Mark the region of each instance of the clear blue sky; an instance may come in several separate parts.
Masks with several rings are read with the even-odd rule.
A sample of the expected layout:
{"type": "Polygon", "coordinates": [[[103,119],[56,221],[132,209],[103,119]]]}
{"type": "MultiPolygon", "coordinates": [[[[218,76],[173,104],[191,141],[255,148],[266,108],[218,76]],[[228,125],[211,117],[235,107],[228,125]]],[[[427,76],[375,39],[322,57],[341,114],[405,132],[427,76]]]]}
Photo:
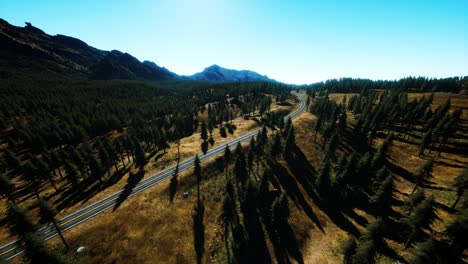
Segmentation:
{"type": "Polygon", "coordinates": [[[375,79],[395,79],[407,76],[443,77],[468,74],[468,0],[455,1],[449,0],[434,1],[392,0],[347,1],[327,0],[319,1],[309,0],[299,1],[289,0],[135,0],[121,1],[115,0],[47,1],[0,0],[0,17],[15,25],[23,25],[26,20],[50,34],[64,34],[79,38],[91,45],[104,50],[116,49],[127,52],[141,60],[151,60],[179,74],[187,75],[195,73],[212,64],[235,69],[250,69],[284,82],[300,84],[342,77],[359,77],[375,79]]]}

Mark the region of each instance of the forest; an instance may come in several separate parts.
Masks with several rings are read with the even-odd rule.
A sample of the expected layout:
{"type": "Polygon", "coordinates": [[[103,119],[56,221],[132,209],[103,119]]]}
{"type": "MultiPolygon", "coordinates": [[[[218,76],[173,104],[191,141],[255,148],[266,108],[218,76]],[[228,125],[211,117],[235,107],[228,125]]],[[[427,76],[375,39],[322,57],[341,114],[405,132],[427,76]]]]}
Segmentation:
{"type": "Polygon", "coordinates": [[[248,118],[249,114],[256,111],[264,118],[263,123],[275,122],[281,118],[269,114],[272,97],[276,100],[283,100],[290,96],[284,85],[272,83],[236,83],[212,84],[197,82],[176,82],[164,83],[129,81],[20,81],[2,82],[0,90],[0,147],[1,194],[8,202],[8,211],[4,207],[0,225],[9,227],[11,235],[19,237],[32,260],[38,259],[36,247],[43,248],[41,243],[33,234],[38,227],[29,214],[42,216],[41,223],[56,222],[54,216],[60,211],[89,198],[111,186],[118,181],[128,166],[140,167],[144,172],[145,163],[167,152],[170,144],[201,130],[202,136],[201,151],[206,152],[209,146],[214,144],[213,131],[215,127],[219,129],[222,137],[234,133],[236,128],[232,123],[232,119],[241,116],[248,118]]]}
{"type": "MultiPolygon", "coordinates": [[[[292,121],[271,110],[271,106],[293,100],[290,87],[274,83],[239,83],[217,84],[175,82],[171,83],[152,83],[112,81],[100,82],[42,83],[36,89],[9,84],[2,91],[2,162],[1,191],[8,204],[2,224],[7,226],[11,235],[23,241],[26,261],[48,261],[52,263],[123,261],[128,254],[142,262],[158,257],[164,263],[185,262],[208,263],[314,263],[325,261],[332,263],[462,263],[467,257],[466,243],[468,211],[467,136],[466,96],[462,94],[433,92],[433,88],[405,87],[402,79],[385,88],[380,81],[364,81],[343,79],[309,87],[292,87],[307,100],[307,111],[292,121]],[[198,151],[206,152],[216,139],[213,131],[216,127],[220,136],[234,133],[233,118],[260,116],[262,129],[248,144],[239,144],[233,149],[226,147],[222,156],[202,164],[197,155],[190,172],[178,173],[178,166],[172,178],[146,195],[136,199],[89,229],[62,239],[65,248],[89,245],[92,249],[80,258],[68,251],[50,250],[34,236],[38,215],[42,223],[55,222],[56,211],[83,200],[110,186],[122,169],[131,164],[142,171],[149,160],[167,151],[169,144],[195,134],[200,143],[198,151]],[[143,234],[129,245],[124,238],[143,228],[143,234]],[[103,252],[113,252],[120,247],[119,254],[110,256],[103,252]],[[322,239],[328,246],[315,248],[322,239]],[[160,224],[169,218],[173,219],[170,225],[160,224]],[[145,248],[140,243],[153,245],[153,250],[145,248]],[[145,209],[130,212],[130,207],[145,209]],[[105,225],[106,220],[116,226],[105,225]]],[[[464,89],[461,79],[454,78],[457,93],[464,89]]]]}

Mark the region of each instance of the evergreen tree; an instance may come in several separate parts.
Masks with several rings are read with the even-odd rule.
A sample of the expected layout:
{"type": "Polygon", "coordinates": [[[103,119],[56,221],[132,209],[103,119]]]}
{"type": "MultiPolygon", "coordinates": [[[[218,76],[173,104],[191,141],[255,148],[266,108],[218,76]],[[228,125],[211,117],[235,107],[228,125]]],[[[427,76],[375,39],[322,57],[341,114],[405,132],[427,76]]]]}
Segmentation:
{"type": "Polygon", "coordinates": [[[177,163],[175,168],[174,173],[170,180],[169,191],[169,199],[172,204],[172,202],[175,196],[177,190],[178,180],[179,167],[179,163],[177,163]]]}
{"type": "Polygon", "coordinates": [[[375,195],[371,196],[369,200],[369,204],[372,209],[379,214],[383,214],[390,206],[390,203],[392,199],[393,193],[393,178],[390,174],[387,177],[382,183],[374,194],[375,195]]]}
{"type": "Polygon", "coordinates": [[[228,145],[226,144],[224,151],[223,161],[224,160],[225,171],[226,181],[228,178],[228,167],[230,162],[232,158],[231,150],[230,149],[228,145]]]}
{"type": "Polygon", "coordinates": [[[455,180],[453,184],[453,186],[456,192],[457,196],[457,197],[455,201],[452,206],[452,209],[456,209],[455,208],[460,199],[463,195],[465,191],[468,187],[468,165],[465,165],[465,166],[455,180]]]}
{"type": "Polygon", "coordinates": [[[15,203],[13,193],[15,189],[15,185],[11,183],[7,176],[3,173],[0,173],[0,195],[3,197],[7,197],[10,202],[15,203]]]}
{"type": "Polygon", "coordinates": [[[411,232],[410,236],[405,244],[405,250],[409,246],[413,238],[418,232],[421,227],[426,227],[433,222],[435,217],[434,206],[435,202],[433,197],[428,197],[418,205],[414,209],[413,213],[408,216],[403,218],[401,221],[411,232]]]}
{"type": "Polygon", "coordinates": [[[271,149],[271,153],[273,157],[277,157],[280,153],[282,148],[281,143],[281,137],[279,133],[276,133],[275,135],[271,149]]]}
{"type": "Polygon", "coordinates": [[[139,142],[137,141],[135,141],[134,143],[135,151],[134,149],[135,155],[136,165],[142,168],[147,162],[147,160],[145,154],[145,153],[142,148],[139,142]]]}
{"type": "Polygon", "coordinates": [[[375,258],[374,260],[376,250],[374,242],[371,240],[367,240],[369,241],[364,241],[359,244],[359,245],[356,249],[356,253],[352,256],[351,261],[351,263],[356,264],[362,264],[366,263],[367,264],[371,264],[375,263],[375,258]]]}
{"type": "Polygon", "coordinates": [[[384,227],[382,219],[378,218],[367,226],[366,231],[360,238],[360,242],[358,247],[356,249],[356,253],[352,257],[352,264],[369,263],[375,263],[375,255],[378,248],[382,247],[383,239],[383,231],[384,227]]]}
{"type": "Polygon", "coordinates": [[[194,213],[192,217],[193,219],[193,225],[194,243],[194,247],[196,254],[197,264],[201,264],[202,262],[203,255],[204,251],[205,237],[205,227],[203,222],[204,214],[204,206],[203,201],[199,200],[198,200],[196,205],[194,209],[194,213]]]}
{"type": "Polygon", "coordinates": [[[445,232],[449,238],[451,242],[450,246],[456,254],[461,255],[467,247],[466,239],[468,236],[468,208],[463,208],[463,210],[455,214],[455,217],[448,225],[445,232]]]}
{"type": "Polygon", "coordinates": [[[10,233],[18,238],[22,243],[27,239],[28,235],[32,234],[36,231],[37,227],[34,223],[31,214],[26,210],[12,203],[8,203],[7,219],[7,223],[10,233]]]}
{"type": "Polygon", "coordinates": [[[419,147],[419,151],[418,155],[420,156],[424,154],[424,151],[430,143],[432,138],[432,129],[430,129],[424,136],[422,141],[419,147]]]}
{"type": "Polygon", "coordinates": [[[352,257],[356,252],[357,245],[356,240],[357,239],[353,236],[351,235],[343,242],[342,246],[343,260],[343,264],[351,264],[352,257]]]}
{"type": "Polygon", "coordinates": [[[198,155],[195,156],[194,165],[194,175],[196,176],[197,184],[197,200],[200,201],[200,192],[201,174],[201,168],[200,161],[198,155]]]}
{"type": "Polygon", "coordinates": [[[322,119],[321,115],[319,115],[314,126],[314,132],[315,130],[314,137],[314,142],[316,142],[317,137],[317,133],[320,131],[322,123],[322,119]]]}
{"type": "Polygon", "coordinates": [[[26,256],[31,263],[36,264],[48,263],[55,264],[68,263],[64,258],[53,253],[46,248],[40,240],[36,237],[35,233],[37,229],[37,225],[33,222],[31,214],[25,210],[12,203],[9,203],[7,215],[8,226],[11,234],[17,236],[24,248],[26,256]]]}
{"type": "Polygon", "coordinates": [[[91,176],[94,180],[98,180],[102,185],[102,178],[105,172],[105,169],[103,168],[101,163],[97,157],[93,154],[89,157],[90,160],[89,164],[90,166],[91,176]]]}
{"type": "MultiPolygon", "coordinates": [[[[252,174],[253,170],[253,166],[255,158],[254,148],[255,146],[255,142],[251,143],[249,150],[247,154],[247,165],[249,174],[252,174]]],[[[254,139],[252,136],[252,140],[254,139]]]]}
{"type": "Polygon", "coordinates": [[[71,161],[66,161],[64,166],[67,177],[68,182],[72,185],[73,189],[79,191],[81,194],[82,190],[78,176],[79,174],[78,170],[76,167],[71,161]]]}
{"type": "Polygon", "coordinates": [[[45,223],[51,223],[53,224],[63,243],[67,250],[69,250],[69,247],[65,239],[62,234],[61,230],[56,221],[55,216],[57,215],[57,211],[45,200],[42,198],[39,199],[39,204],[41,221],[45,223]]]}
{"type": "Polygon", "coordinates": [[[330,162],[328,158],[329,157],[324,157],[324,158],[321,163],[320,167],[319,172],[315,181],[316,189],[321,195],[326,195],[329,191],[331,185],[330,172],[330,162]]]}
{"type": "Polygon", "coordinates": [[[286,237],[285,236],[286,231],[289,226],[289,222],[290,212],[286,195],[283,193],[279,196],[278,196],[272,204],[272,210],[271,208],[273,225],[275,232],[276,230],[277,239],[281,240],[286,237]]]}
{"type": "Polygon", "coordinates": [[[26,258],[28,259],[31,264],[42,264],[46,263],[51,264],[64,264],[71,263],[67,258],[54,251],[47,248],[42,241],[32,234],[28,234],[25,240],[24,246],[26,258]]]}
{"type": "MultiPolygon", "coordinates": [[[[238,154],[234,165],[234,175],[235,175],[237,180],[242,184],[242,187],[244,185],[248,177],[248,174],[246,166],[246,161],[243,155],[243,154],[239,155],[238,154]]],[[[242,153],[244,153],[243,152],[241,149],[242,153]]]]}
{"type": "Polygon", "coordinates": [[[414,192],[421,183],[428,180],[428,179],[432,177],[433,159],[428,159],[419,169],[415,175],[416,183],[412,191],[413,194],[414,192]]]}
{"type": "Polygon", "coordinates": [[[419,190],[409,195],[408,199],[405,203],[404,205],[404,209],[408,211],[408,215],[410,215],[412,212],[413,208],[419,204],[425,199],[425,195],[423,190],[419,190]]]}
{"type": "Polygon", "coordinates": [[[291,150],[294,148],[295,144],[295,136],[294,127],[295,126],[291,125],[287,136],[286,139],[284,149],[283,151],[284,157],[289,157],[290,155],[291,150]]]}
{"type": "Polygon", "coordinates": [[[226,129],[224,125],[220,125],[219,128],[220,136],[224,138],[228,137],[227,136],[227,134],[226,129]]]}
{"type": "Polygon", "coordinates": [[[111,161],[109,154],[106,149],[102,142],[99,139],[98,143],[98,147],[99,159],[105,171],[107,171],[108,177],[110,177],[111,161]]]}
{"type": "Polygon", "coordinates": [[[39,198],[39,192],[40,178],[37,167],[29,160],[23,166],[23,173],[26,177],[26,178],[31,185],[32,187],[36,197],[39,198]]]}
{"type": "Polygon", "coordinates": [[[440,264],[447,263],[441,259],[435,252],[436,252],[436,246],[435,242],[431,239],[429,239],[425,241],[420,243],[417,243],[416,246],[411,252],[413,256],[411,260],[411,263],[418,264],[440,264]]]}
{"type": "Polygon", "coordinates": [[[205,154],[206,154],[208,150],[208,143],[207,141],[203,141],[201,144],[201,149],[204,155],[205,154]]]}

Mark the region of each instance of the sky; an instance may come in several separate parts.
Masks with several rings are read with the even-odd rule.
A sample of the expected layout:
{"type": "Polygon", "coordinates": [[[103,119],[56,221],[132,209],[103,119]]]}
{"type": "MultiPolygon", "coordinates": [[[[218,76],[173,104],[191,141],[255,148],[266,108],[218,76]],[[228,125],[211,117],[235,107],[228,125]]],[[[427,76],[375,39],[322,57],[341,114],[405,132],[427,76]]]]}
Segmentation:
{"type": "Polygon", "coordinates": [[[419,1],[413,0],[362,0],[358,1],[344,0],[178,0],[84,0],[79,1],[47,0],[14,1],[0,0],[0,17],[15,25],[23,25],[27,21],[49,34],[62,34],[76,37],[97,48],[105,50],[116,49],[130,54],[141,60],[150,60],[178,74],[191,75],[213,64],[232,69],[249,69],[286,83],[303,84],[344,77],[379,79],[397,79],[409,76],[446,77],[468,75],[468,0],[419,1]]]}

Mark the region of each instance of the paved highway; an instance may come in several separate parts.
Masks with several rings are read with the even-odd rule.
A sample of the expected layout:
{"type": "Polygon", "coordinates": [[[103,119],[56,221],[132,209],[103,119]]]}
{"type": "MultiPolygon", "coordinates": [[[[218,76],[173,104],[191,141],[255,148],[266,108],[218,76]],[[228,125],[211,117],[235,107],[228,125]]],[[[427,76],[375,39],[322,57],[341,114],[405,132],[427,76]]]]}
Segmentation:
{"type": "MultiPolygon", "coordinates": [[[[118,198],[123,191],[119,191],[67,216],[59,220],[58,224],[64,232],[65,231],[115,206],[118,198]]],[[[169,179],[174,173],[175,165],[168,168],[142,180],[135,186],[128,198],[137,194],[164,180],[169,179]]],[[[8,260],[22,253],[23,249],[18,245],[18,241],[14,241],[0,247],[0,259],[8,260]]],[[[48,240],[58,235],[52,224],[41,228],[37,231],[38,235],[44,240],[48,240]]],[[[251,138],[258,134],[261,129],[259,129],[232,140],[227,143],[230,148],[234,148],[238,143],[249,142],[251,138]]],[[[219,154],[224,153],[224,149],[226,145],[221,145],[210,150],[205,154],[198,155],[201,162],[219,154]]],[[[300,107],[285,117],[285,119],[289,118],[294,118],[306,110],[306,104],[301,95],[296,93],[296,97],[300,100],[300,107]]],[[[192,167],[194,162],[195,157],[191,157],[179,163],[179,172],[183,171],[192,167]]]]}

